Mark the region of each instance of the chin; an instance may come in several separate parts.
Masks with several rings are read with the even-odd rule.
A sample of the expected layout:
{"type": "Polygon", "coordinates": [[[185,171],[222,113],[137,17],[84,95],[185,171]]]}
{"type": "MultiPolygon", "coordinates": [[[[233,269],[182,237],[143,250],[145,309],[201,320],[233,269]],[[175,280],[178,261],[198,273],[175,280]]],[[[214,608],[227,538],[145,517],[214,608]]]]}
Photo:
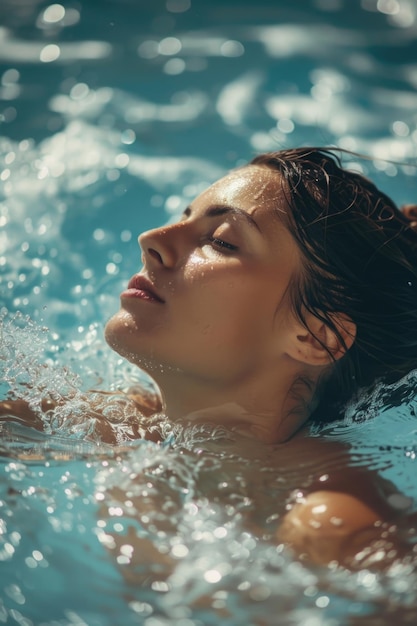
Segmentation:
{"type": "Polygon", "coordinates": [[[105,327],[104,337],[107,343],[111,348],[122,356],[126,356],[126,352],[128,351],[127,346],[132,343],[132,334],[134,330],[132,327],[132,321],[126,313],[122,309],[109,319],[105,327]]]}
{"type": "Polygon", "coordinates": [[[109,347],[121,356],[133,364],[136,365],[148,373],[155,369],[152,359],[141,352],[137,345],[138,329],[132,317],[124,309],[120,309],[115,315],[110,318],[105,327],[104,337],[109,347]],[[132,349],[132,345],[136,338],[136,350],[132,349]]]}

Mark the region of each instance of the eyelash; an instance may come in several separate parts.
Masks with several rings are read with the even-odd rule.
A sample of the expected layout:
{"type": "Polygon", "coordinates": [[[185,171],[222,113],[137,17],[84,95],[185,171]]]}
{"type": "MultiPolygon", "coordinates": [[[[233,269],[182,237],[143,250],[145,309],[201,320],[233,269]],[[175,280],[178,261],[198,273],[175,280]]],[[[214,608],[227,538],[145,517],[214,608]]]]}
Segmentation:
{"type": "Polygon", "coordinates": [[[227,251],[232,252],[237,250],[237,246],[236,246],[216,237],[209,237],[209,240],[212,245],[217,248],[224,252],[227,251]]]}

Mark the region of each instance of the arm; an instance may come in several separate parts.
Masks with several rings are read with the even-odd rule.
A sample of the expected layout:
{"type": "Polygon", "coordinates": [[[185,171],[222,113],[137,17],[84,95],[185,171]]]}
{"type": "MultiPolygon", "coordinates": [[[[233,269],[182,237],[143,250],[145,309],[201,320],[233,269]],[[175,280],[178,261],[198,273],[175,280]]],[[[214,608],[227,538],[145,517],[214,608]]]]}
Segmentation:
{"type": "MultiPolygon", "coordinates": [[[[40,416],[36,412],[32,410],[27,402],[23,400],[4,400],[0,402],[0,421],[4,421],[9,418],[17,418],[18,421],[24,425],[32,427],[40,431],[44,430],[44,424],[40,416]]],[[[44,401],[42,404],[42,412],[46,413],[49,410],[53,409],[54,407],[53,403],[49,401],[44,401]]]]}
{"type": "MultiPolygon", "coordinates": [[[[104,444],[119,444],[117,433],[117,427],[122,421],[124,426],[129,426],[125,433],[127,440],[146,437],[146,431],[140,427],[140,419],[161,411],[161,403],[157,396],[138,387],[136,387],[124,394],[121,391],[118,398],[115,393],[99,391],[93,391],[80,395],[78,399],[86,406],[85,419],[94,420],[94,432],[104,444]],[[125,415],[125,419],[114,421],[105,413],[108,406],[111,410],[117,408],[120,417],[125,415]]],[[[43,431],[48,421],[61,406],[66,404],[65,400],[59,403],[48,399],[42,401],[40,412],[33,410],[25,400],[15,399],[0,401],[0,421],[17,421],[21,424],[43,431]]],[[[69,407],[72,399],[68,399],[69,407]]],[[[74,407],[79,411],[79,406],[74,407]]]]}
{"type": "MultiPolygon", "coordinates": [[[[0,422],[17,422],[24,426],[33,428],[39,431],[44,431],[49,416],[52,416],[58,405],[50,400],[43,400],[41,406],[41,413],[32,409],[27,401],[18,399],[16,400],[5,400],[0,402],[0,422]]],[[[91,411],[85,418],[95,418],[96,424],[95,432],[99,435],[100,439],[103,443],[114,444],[118,443],[111,425],[102,413],[96,410],[91,404],[91,411]]]]}

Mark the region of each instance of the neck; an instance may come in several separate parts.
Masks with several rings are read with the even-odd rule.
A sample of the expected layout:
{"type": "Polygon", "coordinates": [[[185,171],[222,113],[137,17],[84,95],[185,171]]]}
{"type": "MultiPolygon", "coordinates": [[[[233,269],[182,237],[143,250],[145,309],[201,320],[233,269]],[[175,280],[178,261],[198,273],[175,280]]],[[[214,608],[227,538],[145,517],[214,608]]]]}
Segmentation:
{"type": "Polygon", "coordinates": [[[161,390],[164,411],[171,420],[181,423],[191,423],[207,422],[220,425],[250,437],[254,437],[266,443],[281,443],[292,437],[306,421],[313,410],[314,396],[317,384],[317,368],[302,371],[289,359],[287,363],[282,363],[279,370],[264,372],[253,379],[240,380],[232,384],[221,386],[187,376],[179,372],[166,373],[156,381],[161,390]]]}

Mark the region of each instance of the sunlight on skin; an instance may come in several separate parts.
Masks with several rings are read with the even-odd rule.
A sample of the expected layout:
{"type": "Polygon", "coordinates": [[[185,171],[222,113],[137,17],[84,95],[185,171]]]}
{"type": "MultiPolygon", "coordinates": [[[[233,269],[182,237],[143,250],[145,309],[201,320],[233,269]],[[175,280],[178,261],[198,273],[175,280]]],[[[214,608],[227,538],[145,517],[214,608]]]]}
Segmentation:
{"type": "MultiPolygon", "coordinates": [[[[308,418],[317,382],[331,361],[342,357],[345,351],[335,333],[317,317],[306,315],[306,325],[294,315],[289,289],[302,267],[299,250],[282,217],[288,210],[285,193],[274,172],[267,167],[250,165],[234,171],[212,185],[192,202],[179,222],[143,233],[139,238],[143,262],[143,270],[131,279],[128,289],[121,294],[121,308],[106,325],[106,340],[114,350],[147,372],[160,388],[164,412],[175,421],[214,421],[268,443],[282,442],[292,437],[308,418]]],[[[354,341],[355,325],[336,313],[334,322],[347,347],[354,341]]]]}
{"type": "MultiPolygon", "coordinates": [[[[159,442],[159,432],[152,436],[148,422],[142,420],[162,411],[174,421],[184,425],[208,422],[222,426],[247,439],[271,444],[284,442],[291,447],[306,443],[310,454],[323,461],[322,454],[313,455],[314,445],[301,429],[312,408],[315,386],[322,373],[327,371],[330,353],[335,360],[341,358],[355,339],[355,325],[343,314],[334,314],[333,322],[345,339],[342,345],[334,332],[318,318],[311,315],[306,326],[294,316],[287,290],[301,266],[299,251],[285,225],[286,202],[271,170],[257,166],[248,166],[233,172],[207,189],[187,208],[180,222],[144,233],[139,238],[145,268],[132,278],[121,298],[121,308],[107,324],[106,337],[111,347],[150,374],[161,389],[161,401],[134,390],[127,396],[133,401],[128,421],[129,439],[144,438],[159,442]]],[[[397,557],[399,548],[393,533],[387,530],[392,511],[385,516],[378,505],[374,508],[374,489],[353,480],[351,470],[342,479],[307,495],[301,494],[283,517],[275,538],[290,545],[299,557],[321,565],[333,562],[353,568],[370,564],[382,568],[397,557]]],[[[117,431],[103,413],[105,391],[80,397],[94,422],[94,433],[103,442],[118,444],[117,431]]],[[[0,403],[0,415],[15,415],[31,426],[43,430],[44,422],[24,401],[0,403]]],[[[56,402],[41,404],[44,414],[60,408],[56,402]]],[[[415,207],[404,207],[413,220],[415,207]]],[[[305,451],[291,458],[308,458],[305,451]]],[[[122,396],[116,400],[123,409],[125,400],[122,396]]]]}
{"type": "Polygon", "coordinates": [[[379,541],[377,546],[372,549],[372,543],[381,539],[383,531],[383,521],[370,507],[355,497],[345,493],[326,491],[319,491],[299,497],[294,505],[286,515],[277,533],[277,538],[291,547],[300,557],[322,566],[336,560],[341,565],[354,567],[356,562],[363,568],[363,558],[367,557],[371,564],[386,563],[386,558],[393,545],[388,539],[384,542],[379,541]]]}

